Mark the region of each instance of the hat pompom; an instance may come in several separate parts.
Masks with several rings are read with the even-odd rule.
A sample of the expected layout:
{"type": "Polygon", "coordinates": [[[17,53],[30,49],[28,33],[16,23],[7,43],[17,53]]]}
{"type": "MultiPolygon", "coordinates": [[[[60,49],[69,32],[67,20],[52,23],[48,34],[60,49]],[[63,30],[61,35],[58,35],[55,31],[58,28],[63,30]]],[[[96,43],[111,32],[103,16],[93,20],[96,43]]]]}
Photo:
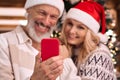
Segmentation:
{"type": "Polygon", "coordinates": [[[97,35],[99,36],[100,40],[100,42],[105,43],[107,43],[108,39],[107,35],[106,34],[98,33],[97,35]]]}

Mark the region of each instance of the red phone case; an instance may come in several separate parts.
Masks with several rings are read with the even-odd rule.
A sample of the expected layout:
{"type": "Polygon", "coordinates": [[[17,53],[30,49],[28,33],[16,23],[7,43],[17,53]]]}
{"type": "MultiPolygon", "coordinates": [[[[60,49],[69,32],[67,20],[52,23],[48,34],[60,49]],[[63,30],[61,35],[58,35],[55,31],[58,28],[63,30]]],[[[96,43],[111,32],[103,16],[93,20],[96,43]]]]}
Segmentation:
{"type": "Polygon", "coordinates": [[[46,38],[48,39],[43,39],[41,42],[41,55],[42,61],[43,61],[51,57],[59,55],[59,40],[56,38],[46,38]]]}

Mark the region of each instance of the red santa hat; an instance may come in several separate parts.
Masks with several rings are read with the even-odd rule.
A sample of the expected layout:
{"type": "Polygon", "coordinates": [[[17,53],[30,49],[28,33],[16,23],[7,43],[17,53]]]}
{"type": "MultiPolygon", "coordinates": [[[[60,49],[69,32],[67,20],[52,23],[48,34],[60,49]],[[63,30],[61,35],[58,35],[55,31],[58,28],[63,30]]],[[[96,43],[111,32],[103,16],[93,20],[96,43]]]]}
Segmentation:
{"type": "Polygon", "coordinates": [[[34,6],[42,4],[46,4],[56,7],[60,12],[60,18],[62,14],[64,9],[64,4],[63,0],[26,0],[25,7],[25,9],[27,9],[34,6]]]}
{"type": "Polygon", "coordinates": [[[98,3],[91,0],[87,1],[87,0],[86,1],[78,3],[77,5],[69,10],[66,16],[66,20],[67,18],[71,18],[81,22],[84,24],[95,33],[97,33],[100,38],[101,41],[103,42],[107,42],[107,37],[102,34],[104,34],[106,30],[106,26],[105,17],[104,8],[99,4],[98,3]],[[99,33],[100,28],[101,26],[101,33],[99,33]]]}

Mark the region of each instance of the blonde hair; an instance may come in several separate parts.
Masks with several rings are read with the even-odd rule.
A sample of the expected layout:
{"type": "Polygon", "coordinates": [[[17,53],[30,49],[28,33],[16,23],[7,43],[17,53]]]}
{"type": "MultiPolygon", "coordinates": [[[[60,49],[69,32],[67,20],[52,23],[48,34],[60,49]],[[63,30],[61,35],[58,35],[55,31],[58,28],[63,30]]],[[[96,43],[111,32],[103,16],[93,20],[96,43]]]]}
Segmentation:
{"type": "Polygon", "coordinates": [[[88,28],[88,31],[85,37],[85,39],[82,46],[78,55],[78,62],[80,63],[84,62],[87,57],[91,52],[97,48],[97,44],[98,45],[100,40],[98,36],[90,30],[88,28]]]}
{"type": "MultiPolygon", "coordinates": [[[[99,44],[100,39],[99,38],[94,32],[89,29],[88,28],[88,32],[86,34],[85,39],[82,45],[81,44],[81,48],[80,48],[77,60],[74,62],[77,62],[77,64],[80,64],[84,62],[89,54],[94,50],[96,49],[98,44],[99,44]]],[[[66,20],[63,25],[62,28],[63,26],[61,33],[61,37],[60,38],[63,44],[65,44],[69,51],[70,55],[71,57],[73,53],[72,52],[73,46],[69,45],[67,42],[66,37],[64,33],[64,31],[66,24],[67,20],[66,20]]]]}

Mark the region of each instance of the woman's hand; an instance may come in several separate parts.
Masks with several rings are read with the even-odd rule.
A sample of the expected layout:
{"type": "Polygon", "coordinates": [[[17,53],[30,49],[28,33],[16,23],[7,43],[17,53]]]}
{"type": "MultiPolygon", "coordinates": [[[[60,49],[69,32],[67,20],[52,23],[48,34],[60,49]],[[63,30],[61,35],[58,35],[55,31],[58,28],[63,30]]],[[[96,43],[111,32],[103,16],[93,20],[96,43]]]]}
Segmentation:
{"type": "Polygon", "coordinates": [[[68,51],[68,50],[65,45],[61,45],[59,46],[60,48],[60,54],[64,59],[70,57],[70,55],[68,51]]]}
{"type": "Polygon", "coordinates": [[[62,73],[63,69],[63,58],[60,56],[56,56],[48,59],[42,62],[41,62],[40,58],[40,54],[39,53],[36,57],[36,61],[33,74],[31,77],[31,80],[54,80],[62,73]]]}

